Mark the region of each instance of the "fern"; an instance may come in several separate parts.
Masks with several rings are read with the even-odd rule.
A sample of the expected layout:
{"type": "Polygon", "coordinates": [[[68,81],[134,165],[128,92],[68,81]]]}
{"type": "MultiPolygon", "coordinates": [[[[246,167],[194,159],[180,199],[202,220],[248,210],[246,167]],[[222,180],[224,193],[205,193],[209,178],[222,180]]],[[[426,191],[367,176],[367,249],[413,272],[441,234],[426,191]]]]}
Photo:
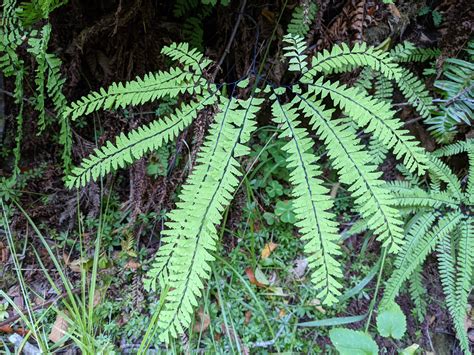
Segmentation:
{"type": "Polygon", "coordinates": [[[333,304],[340,294],[339,290],[342,286],[338,280],[342,278],[340,263],[334,258],[341,254],[340,249],[337,243],[339,239],[335,222],[335,216],[330,211],[333,206],[332,200],[322,198],[330,192],[323,186],[322,181],[317,177],[322,174],[315,164],[315,157],[312,151],[312,142],[305,129],[301,128],[297,120],[298,114],[293,104],[281,105],[278,99],[275,95],[272,110],[275,123],[280,124],[283,130],[279,138],[290,137],[290,142],[282,148],[288,153],[288,167],[291,171],[290,181],[293,186],[294,210],[298,220],[298,226],[306,243],[305,252],[309,255],[308,260],[314,272],[311,278],[317,289],[322,290],[317,297],[323,299],[329,305],[333,304]]]}
{"type": "Polygon", "coordinates": [[[33,0],[28,2],[29,1],[22,2],[16,11],[24,26],[30,26],[34,24],[43,19],[47,19],[50,13],[55,10],[55,9],[64,5],[69,1],[67,0],[33,0]]]}
{"type": "Polygon", "coordinates": [[[59,118],[60,133],[59,142],[63,147],[62,156],[64,171],[68,172],[71,164],[71,151],[72,141],[68,118],[61,114],[66,105],[66,100],[62,92],[65,80],[60,73],[61,61],[55,55],[47,52],[51,31],[51,24],[44,25],[40,31],[34,30],[27,31],[20,20],[21,14],[25,15],[29,10],[41,11],[41,18],[46,18],[51,11],[65,2],[51,1],[34,1],[30,3],[23,3],[21,8],[15,8],[16,1],[7,1],[4,5],[4,12],[6,19],[0,34],[6,41],[0,45],[0,69],[7,76],[15,76],[15,102],[19,107],[19,113],[17,117],[17,124],[16,145],[14,152],[16,162],[15,167],[19,164],[23,119],[22,115],[23,109],[23,79],[27,73],[22,59],[18,56],[17,52],[23,44],[23,39],[28,38],[26,51],[37,61],[35,77],[36,90],[35,97],[35,108],[39,114],[38,125],[40,133],[47,127],[45,102],[47,98],[51,99],[54,110],[59,118]]]}
{"type": "Polygon", "coordinates": [[[315,2],[311,0],[303,0],[300,5],[295,7],[292,13],[291,19],[288,25],[287,29],[287,33],[291,35],[295,35],[300,37],[304,37],[309,33],[310,27],[316,16],[317,12],[317,6],[315,2]]]}
{"type": "Polygon", "coordinates": [[[166,223],[168,230],[164,232],[164,245],[159,251],[156,263],[148,274],[151,280],[147,281],[147,287],[151,286],[157,278],[164,284],[172,285],[173,289],[166,297],[165,307],[160,314],[158,325],[161,329],[160,339],[165,340],[170,333],[174,338],[190,324],[193,309],[197,304],[197,297],[201,295],[202,282],[209,278],[211,269],[208,263],[214,259],[211,253],[216,249],[217,233],[216,224],[220,223],[225,208],[229,203],[238,184],[237,177],[241,175],[238,169],[239,165],[236,158],[247,154],[249,150],[244,144],[248,141],[252,132],[256,127],[255,115],[262,100],[251,98],[246,101],[221,98],[220,113],[216,116],[215,123],[211,126],[206,143],[199,155],[198,164],[184,186],[176,209],[168,215],[170,221],[166,223]],[[167,275],[166,282],[161,275],[167,275]]]}
{"type": "MultiPolygon", "coordinates": [[[[423,174],[429,163],[425,153],[407,134],[387,103],[374,99],[357,89],[326,80],[322,75],[337,71],[346,66],[367,66],[396,81],[402,71],[385,53],[361,44],[352,49],[342,46],[316,56],[310,69],[303,37],[291,35],[285,37],[285,55],[289,60],[289,70],[301,75],[297,82],[287,87],[272,88],[268,86],[253,89],[249,98],[245,100],[225,95],[226,90],[221,90],[204,78],[210,60],[185,44],[174,44],[163,49],[162,53],[179,62],[179,66],[122,84],[113,84],[107,89],[101,89],[69,105],[63,114],[74,119],[98,110],[122,108],[160,100],[182,99],[181,107],[166,117],[118,137],[114,143],[107,143],[82,162],[66,180],[69,187],[82,186],[140,158],[171,140],[197,117],[198,112],[210,105],[217,106],[219,111],[213,120],[195,166],[183,187],[175,209],[168,213],[166,227],[162,234],[162,244],[145,281],[146,289],[153,290],[171,288],[166,297],[159,321],[160,339],[175,337],[188,327],[205,282],[209,278],[210,266],[217,243],[217,225],[221,223],[223,210],[228,206],[239,183],[240,172],[238,158],[249,153],[248,142],[256,126],[256,114],[265,99],[271,103],[273,120],[283,130],[278,139],[286,140],[287,166],[291,172],[290,180],[297,223],[312,270],[312,280],[323,303],[329,305],[336,302],[342,288],[342,268],[338,257],[341,252],[335,217],[331,211],[333,203],[328,190],[323,186],[309,131],[301,126],[307,118],[312,130],[325,145],[334,168],[355,199],[364,224],[378,235],[378,239],[394,254],[403,247],[402,223],[390,190],[382,180],[370,153],[357,137],[357,129],[362,129],[401,159],[410,172],[423,174]],[[321,100],[328,98],[347,115],[338,118],[334,109],[326,109],[321,100]]],[[[236,88],[246,88],[249,82],[248,78],[237,83],[236,88]]]]}
{"type": "MultiPolygon", "coordinates": [[[[398,256],[395,262],[396,268],[387,282],[381,304],[382,308],[388,307],[395,299],[402,285],[423,263],[426,257],[435,250],[438,257],[440,274],[447,307],[453,321],[454,327],[464,353],[469,353],[469,345],[464,328],[464,321],[466,314],[468,296],[472,287],[472,276],[474,260],[472,201],[468,186],[463,192],[463,183],[465,178],[456,176],[447,165],[437,157],[448,156],[467,151],[468,155],[474,153],[472,139],[442,148],[431,155],[428,163],[430,175],[433,181],[429,190],[425,190],[402,183],[392,183],[389,187],[396,197],[394,206],[406,208],[415,215],[413,222],[408,225],[406,231],[406,242],[398,256]]],[[[471,158],[467,175],[467,180],[472,179],[474,167],[474,159],[471,158]]]]}
{"type": "Polygon", "coordinates": [[[448,58],[445,62],[443,70],[444,79],[435,81],[434,86],[441,91],[442,97],[439,105],[440,109],[434,116],[426,121],[429,127],[435,137],[439,142],[448,143],[452,141],[457,131],[457,126],[464,124],[470,126],[474,110],[474,63],[471,57],[470,61],[452,58],[448,58]]]}

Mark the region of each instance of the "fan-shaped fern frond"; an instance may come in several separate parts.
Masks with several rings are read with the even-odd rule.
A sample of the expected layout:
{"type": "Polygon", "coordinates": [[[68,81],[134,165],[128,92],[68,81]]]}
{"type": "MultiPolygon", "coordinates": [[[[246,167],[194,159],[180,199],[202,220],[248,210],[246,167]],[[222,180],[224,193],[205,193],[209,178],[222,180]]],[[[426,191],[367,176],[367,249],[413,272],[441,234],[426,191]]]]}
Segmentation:
{"type": "Polygon", "coordinates": [[[46,19],[50,16],[48,15],[57,8],[62,6],[68,2],[68,0],[33,0],[31,1],[25,1],[21,3],[17,10],[17,13],[21,20],[24,26],[30,26],[34,24],[42,19],[46,19]]]}
{"type": "Polygon", "coordinates": [[[358,90],[354,88],[347,87],[338,83],[334,83],[324,82],[322,77],[315,82],[308,85],[309,92],[319,95],[323,98],[329,95],[335,104],[341,107],[346,113],[356,124],[367,132],[372,134],[381,142],[387,146],[387,148],[392,149],[397,158],[403,157],[403,163],[411,172],[418,170],[418,174],[422,174],[426,168],[426,158],[421,147],[407,135],[407,131],[403,129],[400,120],[392,118],[394,114],[390,109],[388,104],[373,99],[365,95],[358,90]]]}
{"type": "Polygon", "coordinates": [[[130,132],[127,135],[123,133],[116,138],[115,144],[109,142],[102,147],[95,150],[88,158],[84,159],[81,165],[73,169],[67,179],[66,184],[69,188],[83,186],[92,180],[96,180],[119,168],[121,168],[144,156],[146,153],[156,149],[173,139],[196,118],[198,112],[208,105],[213,105],[216,99],[215,95],[211,94],[206,97],[197,97],[195,101],[183,106],[168,117],[161,120],[157,120],[147,125],[130,132]]]}
{"type": "Polygon", "coordinates": [[[390,55],[395,61],[400,62],[424,62],[429,60],[436,59],[441,53],[440,49],[432,48],[421,48],[417,47],[412,43],[408,41],[405,41],[395,46],[390,52],[390,55]]]}
{"type": "Polygon", "coordinates": [[[460,182],[457,177],[445,163],[438,158],[434,156],[430,156],[428,164],[430,172],[432,176],[446,183],[448,188],[452,193],[455,196],[460,200],[462,199],[462,191],[460,182]]]}
{"type": "Polygon", "coordinates": [[[383,242],[384,246],[388,246],[391,252],[397,252],[403,240],[401,225],[397,211],[390,206],[392,197],[384,187],[383,181],[379,180],[381,173],[377,171],[377,167],[371,164],[371,157],[363,148],[350,125],[340,120],[331,120],[331,111],[325,110],[320,103],[313,101],[308,94],[298,95],[300,107],[309,119],[313,128],[326,145],[329,157],[333,160],[333,167],[338,170],[341,182],[350,186],[349,191],[356,198],[356,202],[359,206],[362,217],[368,221],[369,228],[379,235],[379,239],[383,242]]]}
{"type": "Polygon", "coordinates": [[[459,141],[442,147],[431,153],[432,156],[440,158],[441,157],[445,157],[459,154],[467,152],[471,149],[474,149],[474,139],[468,139],[465,141],[459,141]]]}
{"type": "Polygon", "coordinates": [[[340,263],[334,258],[341,254],[338,244],[339,237],[337,231],[334,214],[330,210],[333,206],[332,200],[327,198],[329,191],[318,177],[321,173],[316,164],[315,156],[312,150],[313,142],[304,128],[299,127],[297,110],[290,104],[281,105],[278,98],[274,96],[274,103],[272,107],[273,116],[276,123],[280,124],[283,130],[279,137],[287,137],[291,140],[282,148],[288,153],[288,168],[291,172],[289,181],[293,184],[294,210],[298,220],[297,226],[302,234],[302,239],[306,241],[305,251],[308,256],[308,261],[312,270],[312,280],[316,288],[321,290],[317,297],[321,299],[324,304],[330,305],[336,302],[342,286],[339,281],[343,277],[340,263]]]}
{"type": "Polygon", "coordinates": [[[474,261],[474,227],[472,218],[467,217],[462,222],[460,230],[459,228],[458,253],[455,268],[455,278],[454,275],[454,265],[450,264],[446,279],[443,278],[443,274],[441,272],[444,291],[446,296],[448,308],[450,311],[456,331],[460,340],[463,349],[467,354],[469,351],[469,342],[466,335],[465,328],[465,321],[468,304],[468,297],[472,288],[472,280],[474,261]],[[446,289],[444,286],[446,283],[446,289]]]}
{"type": "Polygon", "coordinates": [[[200,94],[203,90],[202,88],[207,85],[204,79],[188,71],[174,68],[167,72],[160,72],[156,74],[148,74],[141,78],[123,84],[119,83],[114,83],[106,90],[102,89],[98,92],[93,92],[68,106],[63,113],[67,116],[71,116],[74,119],[83,115],[86,115],[99,110],[124,108],[128,105],[141,105],[147,102],[154,101],[164,97],[175,97],[181,94],[200,94]]]}
{"type": "Polygon", "coordinates": [[[333,46],[330,52],[326,50],[315,55],[312,60],[312,67],[305,76],[310,82],[317,73],[322,73],[329,74],[333,72],[338,72],[349,71],[357,67],[366,66],[381,73],[389,79],[399,79],[401,75],[401,71],[397,64],[393,62],[387,53],[376,49],[364,43],[356,43],[352,49],[344,44],[333,46]]]}
{"type": "Polygon", "coordinates": [[[412,301],[415,305],[415,311],[419,322],[422,323],[426,315],[427,309],[427,291],[423,284],[423,278],[421,272],[422,268],[419,265],[411,276],[409,280],[409,291],[412,301]]]}
{"type": "Polygon", "coordinates": [[[457,125],[464,124],[471,126],[474,109],[474,63],[460,59],[450,58],[445,61],[443,72],[444,80],[438,80],[433,84],[442,92],[443,98],[440,103],[441,112],[435,115],[426,122],[437,140],[446,143],[452,140],[457,130],[457,125]]]}
{"type": "Polygon", "coordinates": [[[462,214],[458,211],[448,213],[442,217],[434,228],[427,230],[431,227],[433,216],[432,214],[428,214],[422,217],[415,230],[416,234],[407,236],[407,242],[402,251],[396,260],[396,268],[387,282],[382,300],[381,301],[380,308],[385,308],[393,302],[398,294],[401,286],[410,276],[419,265],[421,265],[429,253],[433,251],[439,241],[449,237],[450,233],[455,230],[462,219],[462,214]]]}
{"type": "Polygon", "coordinates": [[[428,207],[437,209],[442,206],[448,206],[446,207],[456,208],[460,202],[450,192],[443,192],[431,193],[417,187],[411,186],[407,187],[394,182],[388,185],[388,188],[393,192],[396,198],[394,201],[395,205],[401,207],[411,207],[414,211],[418,208],[428,207]]]}
{"type": "Polygon", "coordinates": [[[177,208],[168,215],[169,219],[163,240],[164,244],[159,250],[156,261],[148,275],[147,287],[152,288],[158,279],[161,284],[169,284],[174,288],[167,294],[164,308],[161,312],[158,325],[161,330],[160,339],[164,340],[170,335],[175,337],[190,324],[194,308],[203,288],[203,281],[209,278],[210,270],[209,262],[214,259],[211,253],[215,250],[217,235],[216,225],[221,221],[223,211],[230,201],[238,183],[238,178],[241,174],[236,158],[247,153],[249,149],[244,146],[256,126],[255,115],[259,108],[260,99],[252,98],[246,101],[222,99],[221,110],[210,129],[205,145],[199,154],[198,164],[183,188],[177,208]]]}
{"type": "Polygon", "coordinates": [[[295,72],[304,73],[307,71],[307,65],[308,67],[307,59],[307,55],[303,53],[306,51],[306,43],[302,37],[290,34],[288,34],[282,39],[289,44],[287,47],[284,47],[285,52],[284,56],[289,58],[289,66],[288,70],[295,72]]]}
{"type": "Polygon", "coordinates": [[[432,102],[433,100],[426,88],[423,82],[419,79],[411,72],[407,69],[402,69],[402,73],[401,77],[397,81],[397,83],[404,96],[406,97],[408,102],[413,106],[422,117],[427,118],[431,117],[431,111],[435,109],[435,107],[432,102]]]}

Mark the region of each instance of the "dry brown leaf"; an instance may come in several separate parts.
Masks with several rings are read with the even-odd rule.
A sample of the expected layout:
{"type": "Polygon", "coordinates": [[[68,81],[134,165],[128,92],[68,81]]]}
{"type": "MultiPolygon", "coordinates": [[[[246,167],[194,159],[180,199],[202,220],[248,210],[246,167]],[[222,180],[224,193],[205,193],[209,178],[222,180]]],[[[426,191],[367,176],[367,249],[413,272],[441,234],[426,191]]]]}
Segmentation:
{"type": "Polygon", "coordinates": [[[249,324],[250,320],[251,320],[252,312],[249,310],[245,312],[245,318],[244,323],[245,325],[249,324]]]}
{"type": "Polygon", "coordinates": [[[127,262],[125,266],[126,269],[129,269],[134,271],[140,268],[141,266],[142,265],[138,262],[131,260],[127,262]]]}
{"type": "Polygon", "coordinates": [[[265,285],[259,282],[255,276],[254,271],[252,270],[253,269],[249,267],[245,269],[246,274],[251,284],[253,284],[259,287],[265,287],[265,285]]]}
{"type": "Polygon", "coordinates": [[[210,323],[210,316],[202,310],[199,310],[197,313],[198,319],[195,324],[193,328],[194,332],[198,333],[202,333],[203,332],[209,327],[210,323]]]}
{"type": "Polygon", "coordinates": [[[56,343],[60,341],[64,336],[66,333],[68,328],[68,324],[66,320],[59,314],[58,314],[52,328],[48,338],[53,342],[56,343]]]}
{"type": "Polygon", "coordinates": [[[400,12],[393,2],[392,4],[388,4],[388,7],[390,11],[394,17],[401,18],[401,16],[400,12]]]}
{"type": "Polygon", "coordinates": [[[264,259],[268,258],[275,249],[277,248],[278,244],[271,242],[270,243],[266,243],[261,253],[261,258],[264,259]]]}

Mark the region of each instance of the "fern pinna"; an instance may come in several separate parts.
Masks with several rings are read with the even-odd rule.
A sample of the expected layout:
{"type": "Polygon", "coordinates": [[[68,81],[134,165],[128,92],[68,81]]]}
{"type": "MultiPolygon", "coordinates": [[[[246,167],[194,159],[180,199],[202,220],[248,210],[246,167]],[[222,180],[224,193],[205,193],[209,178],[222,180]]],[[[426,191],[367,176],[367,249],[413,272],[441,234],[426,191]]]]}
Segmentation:
{"type": "Polygon", "coordinates": [[[444,147],[431,154],[428,163],[431,180],[429,188],[425,190],[415,185],[405,182],[390,183],[390,188],[396,196],[395,205],[404,211],[410,219],[405,232],[407,240],[395,261],[396,268],[387,283],[381,305],[382,309],[391,305],[395,300],[404,282],[418,273],[420,268],[429,254],[435,251],[437,255],[442,286],[446,299],[447,308],[452,318],[456,332],[462,348],[465,353],[469,353],[469,343],[464,325],[468,303],[468,296],[473,286],[472,280],[474,261],[474,220],[472,216],[474,211],[474,140],[471,139],[444,147]],[[468,153],[469,167],[464,176],[456,176],[441,158],[451,156],[460,153],[468,153]]]}
{"type": "MultiPolygon", "coordinates": [[[[162,341],[177,336],[189,326],[205,282],[209,277],[218,239],[217,227],[222,221],[224,209],[230,204],[242,174],[239,158],[249,152],[248,142],[257,125],[256,116],[264,103],[270,103],[274,122],[280,129],[279,139],[286,141],[284,149],[288,154],[287,166],[291,172],[290,180],[297,222],[312,271],[312,280],[324,304],[331,305],[338,301],[342,287],[342,268],[338,258],[341,252],[338,228],[329,191],[323,184],[318,159],[313,150],[314,142],[308,129],[302,126],[306,121],[326,147],[333,166],[355,199],[361,215],[388,251],[396,253],[404,246],[402,223],[391,193],[386,187],[371,156],[358,136],[358,129],[362,129],[395,153],[409,172],[423,174],[428,163],[425,153],[410,137],[387,103],[375,99],[354,88],[325,79],[322,75],[331,70],[368,66],[390,79],[398,80],[402,72],[386,53],[364,45],[357,45],[352,49],[343,45],[315,56],[309,66],[303,37],[289,35],[285,39],[288,44],[285,56],[289,58],[289,70],[300,76],[296,83],[286,87],[275,87],[270,84],[254,87],[247,99],[236,98],[205,79],[204,74],[211,61],[186,44],[174,44],[163,49],[162,53],[179,62],[179,66],[122,84],[117,84],[90,94],[69,106],[64,113],[74,119],[100,109],[114,109],[159,100],[179,97],[184,101],[167,117],[117,137],[115,144],[108,142],[75,168],[67,179],[67,187],[80,187],[136,160],[174,138],[206,107],[213,106],[217,111],[193,170],[182,189],[175,209],[169,212],[160,248],[145,281],[147,290],[167,290],[158,323],[162,341]],[[345,113],[341,118],[334,109],[326,106],[327,98],[345,113]]],[[[248,86],[247,78],[233,87],[238,89],[248,86]]]]}

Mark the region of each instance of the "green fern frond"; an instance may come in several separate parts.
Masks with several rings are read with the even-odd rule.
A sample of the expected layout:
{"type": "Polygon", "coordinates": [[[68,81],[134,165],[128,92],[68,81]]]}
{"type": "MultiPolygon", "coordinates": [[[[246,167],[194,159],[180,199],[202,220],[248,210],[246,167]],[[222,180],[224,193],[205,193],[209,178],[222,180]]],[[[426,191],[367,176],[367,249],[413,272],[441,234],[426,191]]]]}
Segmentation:
{"type": "Polygon", "coordinates": [[[335,258],[342,253],[338,244],[339,238],[335,215],[330,211],[333,206],[333,200],[328,198],[329,191],[319,177],[322,173],[316,164],[316,159],[312,149],[313,143],[305,129],[300,127],[300,123],[297,119],[298,114],[292,103],[283,105],[280,104],[278,97],[273,96],[274,103],[272,106],[273,120],[283,128],[279,138],[289,138],[290,140],[282,149],[288,153],[288,168],[291,172],[290,181],[293,186],[292,194],[294,198],[293,204],[302,238],[306,242],[305,249],[312,272],[312,280],[317,290],[321,290],[317,296],[325,304],[331,305],[336,303],[342,287],[339,280],[343,278],[340,264],[335,258]]]}
{"type": "Polygon", "coordinates": [[[397,62],[406,62],[404,63],[413,62],[424,62],[430,60],[435,59],[441,55],[441,51],[439,49],[427,48],[421,48],[417,47],[412,43],[408,41],[405,41],[395,46],[390,52],[390,56],[397,62]]]}
{"type": "Polygon", "coordinates": [[[148,289],[155,289],[157,278],[161,285],[169,285],[174,288],[166,295],[164,308],[161,312],[158,325],[161,330],[160,339],[165,340],[169,335],[175,337],[191,323],[193,311],[204,286],[203,282],[210,277],[210,263],[214,258],[211,253],[216,249],[217,234],[216,225],[221,221],[223,212],[230,201],[238,183],[238,178],[241,174],[236,158],[248,153],[249,149],[244,144],[249,140],[251,132],[256,128],[255,115],[261,103],[261,99],[251,98],[246,101],[222,98],[221,109],[211,127],[205,144],[198,157],[198,163],[183,189],[176,209],[168,214],[167,230],[162,233],[164,245],[158,251],[156,262],[148,274],[148,278],[145,284],[148,289]]]}
{"type": "Polygon", "coordinates": [[[411,276],[409,280],[409,291],[411,299],[415,306],[415,313],[419,322],[423,322],[427,312],[427,302],[428,294],[426,289],[423,283],[424,281],[421,272],[421,266],[418,266],[415,270],[411,276]]]}
{"type": "Polygon", "coordinates": [[[95,111],[110,109],[124,108],[128,105],[141,105],[147,102],[154,101],[164,97],[176,97],[181,94],[200,94],[203,90],[201,88],[207,85],[204,79],[187,71],[177,68],[173,68],[166,72],[160,72],[156,74],[148,74],[141,78],[125,83],[114,83],[106,90],[102,89],[98,92],[93,92],[71,104],[65,109],[64,114],[74,119],[83,115],[87,115],[95,111]]]}
{"type": "Polygon", "coordinates": [[[392,191],[395,196],[394,202],[395,206],[402,207],[411,207],[415,210],[417,208],[429,207],[437,209],[444,206],[456,209],[459,204],[459,200],[453,197],[452,193],[446,192],[431,193],[417,187],[412,186],[406,187],[395,182],[387,185],[390,190],[392,191]]]}
{"type": "Polygon", "coordinates": [[[423,118],[431,118],[431,111],[436,109],[433,103],[433,99],[430,95],[425,86],[423,82],[419,79],[411,72],[407,69],[403,68],[401,77],[396,81],[400,89],[407,100],[417,111],[423,118]]]}
{"type": "Polygon", "coordinates": [[[166,55],[172,59],[177,61],[184,65],[184,66],[188,66],[197,72],[201,74],[204,72],[205,68],[209,66],[212,62],[212,61],[204,56],[198,49],[194,48],[189,48],[189,43],[172,43],[171,45],[167,46],[162,49],[162,54],[166,55]]]}
{"type": "Polygon", "coordinates": [[[374,95],[373,93],[374,98],[383,101],[387,102],[391,102],[393,95],[394,90],[392,81],[389,80],[385,77],[379,75],[376,79],[375,81],[374,90],[374,95]]]}
{"type": "Polygon", "coordinates": [[[17,9],[17,13],[22,22],[24,26],[30,26],[43,19],[47,19],[50,13],[56,9],[66,4],[69,0],[34,0],[30,1],[26,1],[22,2],[17,9]]]}
{"type": "Polygon", "coordinates": [[[460,200],[463,198],[462,190],[460,182],[458,178],[446,164],[438,158],[430,154],[428,163],[429,169],[432,177],[435,177],[440,180],[446,183],[448,188],[454,195],[454,196],[460,200]]]}
{"type": "Polygon", "coordinates": [[[309,33],[310,27],[316,16],[317,12],[317,5],[311,0],[304,0],[300,5],[295,7],[292,13],[291,19],[288,25],[287,29],[287,33],[292,35],[296,35],[304,37],[309,33]]]}
{"type": "MultiPolygon", "coordinates": [[[[472,281],[474,261],[474,229],[473,218],[467,216],[463,221],[460,229],[458,245],[459,246],[456,267],[454,302],[450,310],[458,338],[465,353],[469,353],[469,343],[464,326],[468,304],[468,297],[472,289],[472,281]]],[[[445,291],[450,292],[450,287],[445,291]]],[[[449,300],[448,307],[449,309],[449,300]]]]}
{"type": "Polygon", "coordinates": [[[469,165],[470,167],[467,177],[467,183],[466,194],[468,201],[471,205],[474,205],[474,140],[469,140],[469,144],[467,149],[469,165]]]}
{"type": "Polygon", "coordinates": [[[333,46],[330,52],[326,50],[315,55],[312,60],[312,68],[308,71],[304,77],[306,81],[312,81],[317,73],[329,74],[335,72],[339,72],[351,70],[357,67],[363,66],[367,66],[376,71],[380,72],[389,79],[394,79],[398,80],[401,76],[401,71],[398,65],[394,63],[388,54],[364,43],[356,43],[352,49],[344,43],[342,44],[333,46]]]}
{"type": "Polygon", "coordinates": [[[188,12],[198,7],[200,3],[200,0],[176,0],[174,4],[173,12],[174,16],[178,17],[182,17],[183,16],[188,12]]]}
{"type": "Polygon", "coordinates": [[[154,121],[146,126],[140,127],[126,135],[123,133],[116,138],[115,144],[108,142],[102,147],[94,151],[88,158],[84,159],[82,163],[79,167],[75,167],[67,178],[66,185],[69,188],[83,186],[92,180],[96,180],[119,168],[121,168],[144,156],[149,151],[155,150],[167,142],[173,139],[197,117],[198,112],[206,106],[214,104],[216,99],[214,94],[206,97],[197,97],[195,101],[183,106],[168,117],[154,121]]]}
{"type": "Polygon", "coordinates": [[[438,141],[444,143],[451,142],[456,133],[458,125],[463,124],[470,126],[472,125],[472,119],[474,111],[474,62],[454,58],[450,58],[445,61],[443,69],[443,80],[437,80],[433,85],[441,91],[443,98],[440,102],[439,107],[439,112],[425,122],[430,126],[429,129],[438,141]]]}
{"type": "Polygon", "coordinates": [[[368,151],[372,158],[372,164],[379,166],[380,165],[384,162],[386,161],[387,155],[389,151],[385,145],[377,139],[373,137],[371,137],[367,146],[368,151]]]}
{"type": "Polygon", "coordinates": [[[308,64],[307,61],[307,55],[303,53],[305,52],[307,47],[306,43],[302,37],[295,35],[289,34],[283,37],[284,42],[288,43],[289,45],[283,48],[285,52],[284,56],[289,58],[289,66],[288,70],[293,72],[306,73],[308,64]]]}
{"type": "Polygon", "coordinates": [[[377,171],[377,167],[371,164],[371,158],[359,142],[351,125],[340,120],[331,119],[331,111],[324,110],[321,103],[313,101],[308,94],[296,96],[300,104],[300,108],[310,120],[311,125],[326,146],[329,156],[333,161],[332,165],[339,173],[341,182],[350,186],[349,191],[356,198],[356,202],[359,206],[362,217],[367,220],[369,228],[379,235],[378,239],[383,242],[383,245],[389,247],[390,252],[396,253],[403,243],[403,235],[397,210],[391,207],[392,197],[384,187],[383,181],[379,179],[381,173],[377,171]]]}
{"type": "Polygon", "coordinates": [[[358,89],[347,87],[338,83],[324,82],[322,77],[315,82],[308,85],[308,91],[324,98],[329,95],[334,103],[342,108],[354,122],[365,131],[372,134],[381,142],[386,145],[388,149],[392,149],[397,159],[403,158],[403,163],[410,172],[417,170],[420,175],[425,171],[427,159],[422,148],[412,138],[407,135],[408,131],[402,128],[403,126],[402,122],[398,119],[393,118],[394,114],[387,103],[378,101],[363,94],[358,89]]]}
{"type": "Polygon", "coordinates": [[[420,221],[416,227],[412,229],[415,234],[407,236],[407,241],[395,262],[396,268],[387,282],[381,302],[380,306],[382,309],[394,302],[395,298],[398,294],[401,286],[410,276],[418,266],[422,264],[425,259],[434,249],[439,241],[449,237],[450,233],[455,230],[462,219],[462,214],[458,211],[454,211],[446,214],[440,219],[437,225],[431,229],[433,214],[429,213],[420,218],[420,221]]]}
{"type": "Polygon", "coordinates": [[[471,149],[474,149],[474,139],[468,139],[465,141],[458,141],[454,143],[444,146],[431,153],[432,156],[440,158],[440,157],[444,157],[456,155],[467,152],[471,149]]]}

